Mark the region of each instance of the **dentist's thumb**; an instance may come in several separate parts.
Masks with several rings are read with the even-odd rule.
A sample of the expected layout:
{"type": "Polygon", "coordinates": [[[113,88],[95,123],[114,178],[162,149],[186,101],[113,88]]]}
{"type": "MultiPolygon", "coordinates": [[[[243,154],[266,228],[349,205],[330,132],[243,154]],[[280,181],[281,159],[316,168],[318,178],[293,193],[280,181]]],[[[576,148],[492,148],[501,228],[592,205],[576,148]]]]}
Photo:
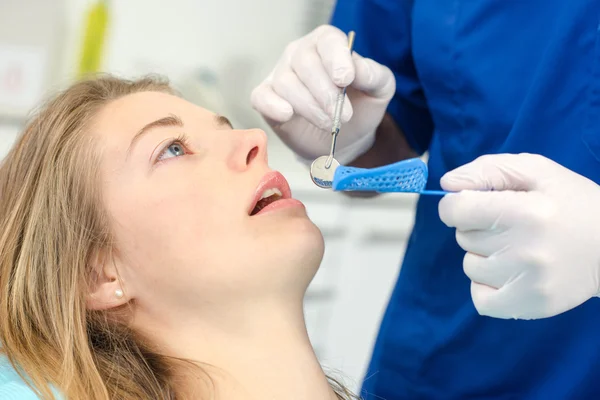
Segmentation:
{"type": "Polygon", "coordinates": [[[541,156],[532,154],[499,154],[482,156],[471,162],[446,173],[441,179],[440,183],[443,190],[453,192],[457,192],[465,190],[496,191],[506,190],[523,191],[533,190],[540,175],[544,173],[549,165],[545,165],[548,160],[541,156]]]}

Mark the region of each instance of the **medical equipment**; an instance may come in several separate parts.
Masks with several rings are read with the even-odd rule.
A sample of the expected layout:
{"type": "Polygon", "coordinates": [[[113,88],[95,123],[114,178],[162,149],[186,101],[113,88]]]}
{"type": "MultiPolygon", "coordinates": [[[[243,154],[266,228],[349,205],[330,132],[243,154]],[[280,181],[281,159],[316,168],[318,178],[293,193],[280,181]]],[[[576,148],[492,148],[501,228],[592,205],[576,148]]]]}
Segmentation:
{"type": "Polygon", "coordinates": [[[330,179],[329,184],[334,191],[368,191],[382,193],[400,192],[409,193],[416,193],[424,195],[444,195],[450,193],[445,191],[425,190],[428,176],[428,168],[424,161],[419,158],[413,158],[376,168],[368,169],[340,166],[335,167],[335,171],[328,171],[330,179]]]}
{"type": "MultiPolygon", "coordinates": [[[[334,113],[333,124],[331,133],[332,137],[332,142],[329,156],[322,156],[318,158],[312,163],[310,172],[313,182],[318,186],[325,188],[331,187],[331,184],[333,173],[339,166],[338,162],[334,157],[336,142],[341,126],[341,117],[344,101],[346,94],[346,88],[344,87],[338,94],[334,113]]],[[[352,54],[355,35],[355,31],[350,31],[348,35],[348,47],[350,51],[350,54],[352,54]]]]}

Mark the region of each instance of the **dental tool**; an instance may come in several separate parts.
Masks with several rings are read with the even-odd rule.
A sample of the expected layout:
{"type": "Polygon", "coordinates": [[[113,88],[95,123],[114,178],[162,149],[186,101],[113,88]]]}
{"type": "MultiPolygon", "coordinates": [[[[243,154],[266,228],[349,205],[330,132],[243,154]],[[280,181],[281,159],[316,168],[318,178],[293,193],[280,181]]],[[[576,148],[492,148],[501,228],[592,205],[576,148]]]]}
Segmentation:
{"type": "MultiPolygon", "coordinates": [[[[323,188],[330,188],[334,172],[340,165],[338,161],[334,158],[336,142],[341,126],[341,116],[346,95],[346,86],[338,94],[337,96],[333,120],[332,131],[331,129],[332,141],[329,156],[322,156],[313,161],[310,171],[311,178],[316,185],[323,188]]],[[[352,54],[355,35],[355,31],[350,31],[348,35],[348,47],[351,55],[352,54]]]]}

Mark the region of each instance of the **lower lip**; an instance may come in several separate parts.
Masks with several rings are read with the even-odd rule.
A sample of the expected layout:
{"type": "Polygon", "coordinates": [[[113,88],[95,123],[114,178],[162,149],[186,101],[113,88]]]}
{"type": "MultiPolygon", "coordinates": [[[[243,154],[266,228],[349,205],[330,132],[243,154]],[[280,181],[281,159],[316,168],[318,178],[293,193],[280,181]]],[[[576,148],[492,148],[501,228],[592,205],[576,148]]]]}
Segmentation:
{"type": "Polygon", "coordinates": [[[298,200],[290,198],[291,199],[286,199],[278,200],[270,204],[261,210],[254,215],[258,215],[282,209],[293,208],[305,208],[304,204],[298,200]]]}

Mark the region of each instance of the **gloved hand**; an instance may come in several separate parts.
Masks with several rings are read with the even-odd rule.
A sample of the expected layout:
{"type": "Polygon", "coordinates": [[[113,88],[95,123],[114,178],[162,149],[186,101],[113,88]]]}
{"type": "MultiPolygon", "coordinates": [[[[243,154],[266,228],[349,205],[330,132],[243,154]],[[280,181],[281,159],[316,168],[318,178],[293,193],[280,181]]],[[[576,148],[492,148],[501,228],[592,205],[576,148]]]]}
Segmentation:
{"type": "Polygon", "coordinates": [[[530,154],[503,154],[482,157],[443,176],[441,182],[443,190],[463,192],[446,195],[439,204],[439,214],[445,224],[456,229],[456,241],[466,252],[463,265],[465,274],[472,280],[471,293],[474,304],[480,314],[500,318],[531,319],[550,317],[572,309],[598,294],[600,290],[600,186],[544,157],[530,154]]]}
{"type": "Polygon", "coordinates": [[[370,149],[374,142],[376,129],[384,116],[387,106],[395,91],[395,79],[391,71],[386,67],[355,53],[351,56],[346,34],[334,27],[325,25],[318,28],[307,35],[289,44],[272,72],[251,94],[252,105],[265,119],[286,145],[300,157],[307,161],[330,153],[331,131],[337,95],[342,87],[348,87],[341,120],[343,125],[336,146],[336,159],[343,164],[349,163],[370,149]]]}

